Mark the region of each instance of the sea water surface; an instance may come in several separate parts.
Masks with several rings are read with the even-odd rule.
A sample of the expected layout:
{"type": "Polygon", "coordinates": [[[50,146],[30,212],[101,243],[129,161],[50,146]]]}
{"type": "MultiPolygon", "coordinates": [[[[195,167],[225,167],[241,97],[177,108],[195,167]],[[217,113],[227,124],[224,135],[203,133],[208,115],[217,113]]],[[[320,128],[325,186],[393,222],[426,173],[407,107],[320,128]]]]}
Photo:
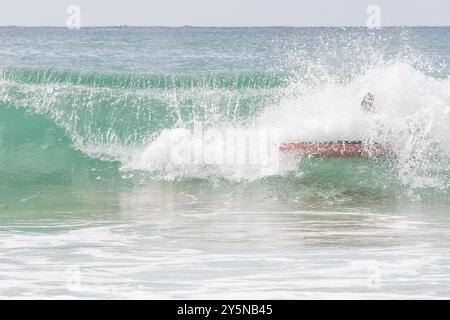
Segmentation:
{"type": "Polygon", "coordinates": [[[363,28],[84,28],[80,29],[0,27],[0,71],[0,298],[125,298],[290,298],[450,298],[450,28],[384,28],[376,31],[363,28]],[[396,156],[383,158],[320,158],[276,154],[277,170],[267,171],[243,163],[192,161],[192,150],[207,150],[210,156],[235,157],[237,150],[219,145],[211,137],[225,133],[239,136],[244,132],[276,132],[278,142],[356,140],[389,142],[396,156]],[[360,101],[368,91],[374,94],[377,113],[369,116],[360,110],[360,101]],[[179,150],[182,162],[174,162],[173,149],[179,150]],[[200,137],[192,135],[199,126],[203,129],[200,137]]]}

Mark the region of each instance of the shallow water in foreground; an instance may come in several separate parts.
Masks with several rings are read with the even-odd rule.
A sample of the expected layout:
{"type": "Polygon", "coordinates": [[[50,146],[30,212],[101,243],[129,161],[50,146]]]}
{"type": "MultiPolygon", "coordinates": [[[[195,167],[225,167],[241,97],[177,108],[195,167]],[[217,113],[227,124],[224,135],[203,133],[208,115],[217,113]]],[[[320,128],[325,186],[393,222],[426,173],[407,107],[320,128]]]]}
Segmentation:
{"type": "Polygon", "coordinates": [[[145,186],[124,187],[117,191],[106,191],[100,187],[95,192],[81,192],[73,188],[44,187],[41,191],[30,190],[24,199],[9,199],[10,204],[1,207],[0,241],[2,249],[0,253],[1,298],[49,297],[60,298],[218,298],[427,298],[450,296],[450,270],[449,201],[446,195],[429,194],[421,200],[393,196],[380,202],[376,190],[372,190],[374,201],[362,201],[346,190],[347,196],[327,194],[319,196],[300,194],[290,197],[283,193],[289,189],[273,181],[267,184],[231,185],[225,183],[205,184],[155,182],[145,186]]]}

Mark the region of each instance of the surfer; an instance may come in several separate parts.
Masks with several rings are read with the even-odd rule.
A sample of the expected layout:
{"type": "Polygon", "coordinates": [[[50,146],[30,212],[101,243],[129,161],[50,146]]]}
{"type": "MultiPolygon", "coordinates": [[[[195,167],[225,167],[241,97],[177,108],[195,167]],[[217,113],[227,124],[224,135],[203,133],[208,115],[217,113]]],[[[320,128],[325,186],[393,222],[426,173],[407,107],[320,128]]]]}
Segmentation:
{"type": "Polygon", "coordinates": [[[362,101],[361,102],[361,107],[363,111],[370,113],[374,113],[376,112],[376,108],[374,104],[374,101],[375,99],[372,93],[368,92],[364,97],[362,101]]]}

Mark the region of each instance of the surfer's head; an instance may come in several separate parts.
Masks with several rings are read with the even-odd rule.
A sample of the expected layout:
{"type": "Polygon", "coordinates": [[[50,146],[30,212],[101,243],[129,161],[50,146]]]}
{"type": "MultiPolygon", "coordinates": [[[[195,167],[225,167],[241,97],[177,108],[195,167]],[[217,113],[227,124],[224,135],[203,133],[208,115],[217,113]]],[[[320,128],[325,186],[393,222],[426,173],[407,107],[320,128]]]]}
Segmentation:
{"type": "Polygon", "coordinates": [[[364,96],[364,97],[362,101],[361,100],[361,105],[362,109],[366,112],[376,112],[376,109],[374,103],[375,99],[373,94],[369,92],[364,96]]]}

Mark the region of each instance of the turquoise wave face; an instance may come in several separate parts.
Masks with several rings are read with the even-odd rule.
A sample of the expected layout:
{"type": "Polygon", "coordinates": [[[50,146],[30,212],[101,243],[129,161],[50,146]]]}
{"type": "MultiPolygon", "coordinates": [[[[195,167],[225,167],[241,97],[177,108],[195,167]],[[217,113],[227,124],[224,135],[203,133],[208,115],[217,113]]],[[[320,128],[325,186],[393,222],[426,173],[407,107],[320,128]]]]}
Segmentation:
{"type": "Polygon", "coordinates": [[[246,121],[253,116],[268,103],[276,101],[276,90],[285,84],[286,80],[282,75],[264,74],[213,75],[205,76],[148,76],[109,74],[87,74],[65,71],[8,68],[3,71],[3,102],[5,106],[23,107],[29,111],[45,115],[81,139],[93,134],[98,138],[112,130],[118,140],[128,144],[139,143],[163,129],[173,127],[178,124],[191,125],[197,121],[201,121],[206,125],[229,121],[233,122],[246,121]]]}
{"type": "Polygon", "coordinates": [[[163,129],[179,127],[192,127],[198,122],[212,127],[220,123],[248,123],[270,101],[277,101],[277,96],[273,93],[287,83],[282,75],[271,74],[203,75],[198,76],[172,75],[86,74],[80,72],[8,67],[3,70],[1,82],[2,94],[0,101],[0,148],[3,183],[56,183],[89,182],[98,178],[99,168],[114,168],[112,172],[107,169],[102,176],[102,180],[111,180],[106,176],[111,175],[114,182],[119,174],[119,163],[137,148],[151,142],[163,129]],[[94,174],[89,174],[90,167],[94,167],[94,174]]]}
{"type": "Polygon", "coordinates": [[[64,130],[51,121],[40,115],[32,114],[21,109],[11,108],[0,109],[0,188],[43,185],[62,185],[83,184],[95,180],[98,176],[98,171],[102,171],[110,179],[114,179],[117,166],[112,163],[107,163],[88,157],[75,147],[72,140],[64,130]]]}
{"type": "Polygon", "coordinates": [[[208,74],[192,75],[169,75],[159,74],[153,75],[131,74],[121,74],[83,73],[74,71],[46,69],[14,68],[11,67],[3,69],[3,79],[13,81],[29,84],[43,85],[48,84],[67,84],[92,87],[95,88],[130,89],[138,90],[143,89],[162,89],[166,90],[177,89],[191,89],[200,88],[241,90],[250,89],[273,89],[284,87],[288,82],[289,78],[286,74],[280,73],[248,73],[226,74],[227,73],[212,75],[208,74]]]}

